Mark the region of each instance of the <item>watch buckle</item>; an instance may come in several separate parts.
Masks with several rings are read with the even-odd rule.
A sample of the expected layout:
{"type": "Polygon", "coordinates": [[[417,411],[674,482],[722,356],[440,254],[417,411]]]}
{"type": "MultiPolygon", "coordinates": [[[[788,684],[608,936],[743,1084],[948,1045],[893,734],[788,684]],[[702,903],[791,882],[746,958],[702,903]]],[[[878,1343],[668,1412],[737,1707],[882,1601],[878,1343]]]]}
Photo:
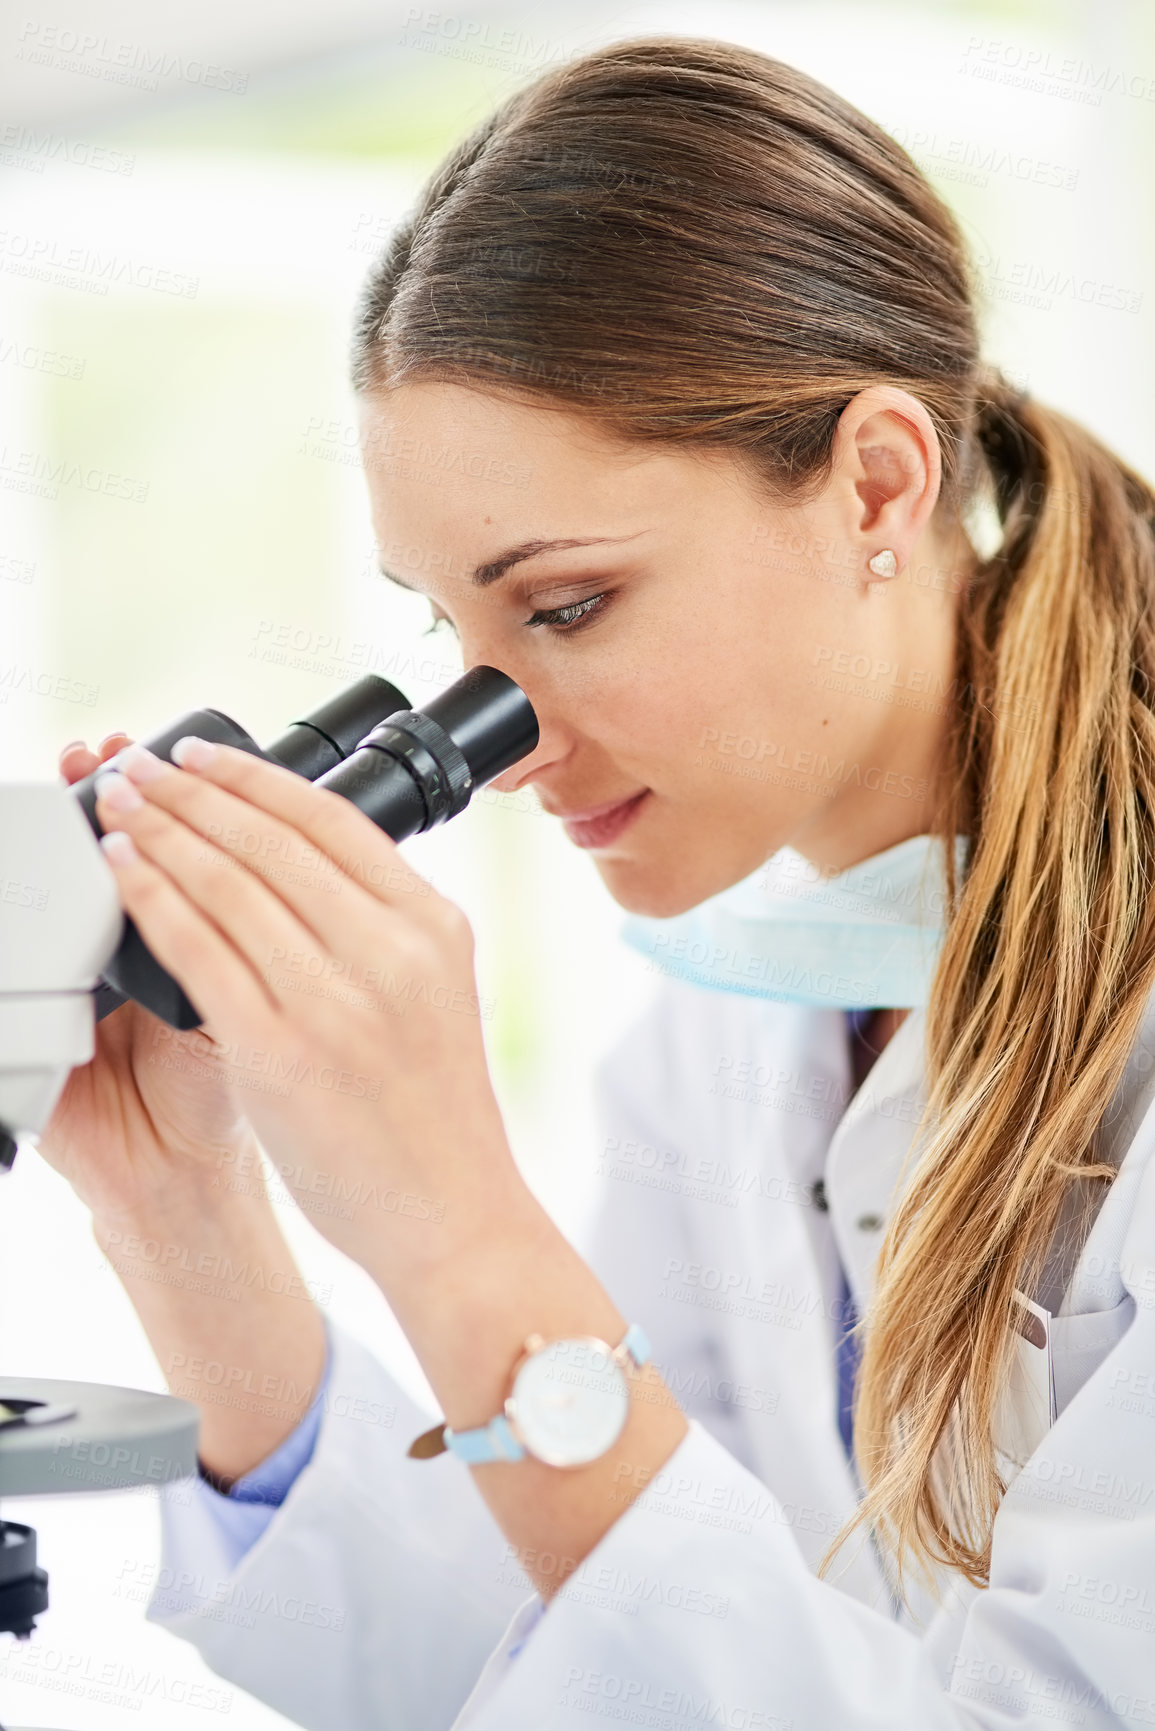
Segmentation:
{"type": "Polygon", "coordinates": [[[407,1451],[408,1457],[418,1459],[431,1458],[442,1452],[447,1452],[447,1446],[444,1439],[445,1423],[443,1420],[413,1440],[407,1451]]]}

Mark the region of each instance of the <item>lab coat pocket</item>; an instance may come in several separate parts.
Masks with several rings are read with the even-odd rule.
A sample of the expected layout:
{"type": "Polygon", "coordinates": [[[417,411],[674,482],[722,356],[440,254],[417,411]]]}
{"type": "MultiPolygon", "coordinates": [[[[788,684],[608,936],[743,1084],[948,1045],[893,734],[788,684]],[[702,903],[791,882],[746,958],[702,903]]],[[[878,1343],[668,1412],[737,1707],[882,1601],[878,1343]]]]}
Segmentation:
{"type": "Polygon", "coordinates": [[[1051,1349],[1052,1373],[1057,1413],[1061,1413],[1126,1332],[1135,1314],[1135,1301],[1131,1293],[1126,1293],[1112,1309],[1071,1315],[1059,1315],[1051,1317],[1049,1333],[1051,1349]]]}
{"type": "Polygon", "coordinates": [[[1008,1375],[996,1411],[994,1435],[1000,1470],[1007,1481],[1034,1455],[1051,1426],[1125,1333],[1135,1313],[1135,1299],[1128,1293],[1111,1310],[1054,1316],[1017,1291],[1016,1341],[1008,1375]]]}
{"type": "Polygon", "coordinates": [[[1015,1341],[1008,1372],[995,1412],[993,1434],[999,1467],[1005,1480],[1012,1478],[1035,1452],[1057,1416],[1052,1370],[1051,1341],[1052,1315],[1018,1291],[1016,1295],[1015,1341]]]}

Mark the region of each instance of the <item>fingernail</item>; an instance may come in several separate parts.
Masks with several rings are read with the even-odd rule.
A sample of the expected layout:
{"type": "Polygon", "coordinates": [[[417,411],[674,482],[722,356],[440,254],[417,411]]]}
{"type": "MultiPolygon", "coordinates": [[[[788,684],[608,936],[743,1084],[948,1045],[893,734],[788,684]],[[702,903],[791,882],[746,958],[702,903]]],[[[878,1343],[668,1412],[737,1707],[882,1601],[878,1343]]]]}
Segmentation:
{"type": "Polygon", "coordinates": [[[217,754],[215,745],[196,736],[182,736],[173,746],[170,754],[172,759],[179,767],[196,770],[205,768],[217,754]]]}
{"type": "Polygon", "coordinates": [[[127,865],[136,861],[140,856],[130,836],[122,831],[111,831],[100,837],[100,845],[106,856],[114,865],[127,865]]]}
{"type": "Polygon", "coordinates": [[[123,771],[137,784],[148,784],[165,773],[167,766],[143,745],[135,743],[123,749],[118,755],[118,762],[123,771]]]}
{"type": "Polygon", "coordinates": [[[85,743],[83,740],[75,740],[66,744],[60,748],[60,754],[63,755],[68,752],[79,747],[83,747],[85,743]]]}
{"type": "Polygon", "coordinates": [[[94,784],[97,797],[111,810],[126,813],[139,809],[144,803],[143,795],[118,771],[105,770],[104,774],[98,774],[94,784]]]}

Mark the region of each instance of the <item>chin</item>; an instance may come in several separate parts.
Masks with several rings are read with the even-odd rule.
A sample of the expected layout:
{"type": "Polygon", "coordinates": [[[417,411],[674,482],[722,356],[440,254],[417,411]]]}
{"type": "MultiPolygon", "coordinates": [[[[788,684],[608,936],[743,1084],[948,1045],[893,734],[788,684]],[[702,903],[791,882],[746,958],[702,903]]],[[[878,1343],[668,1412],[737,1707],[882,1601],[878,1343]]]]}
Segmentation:
{"type": "Polygon", "coordinates": [[[597,870],[613,899],[628,913],[659,919],[673,918],[688,911],[739,880],[739,874],[719,880],[713,877],[696,881],[684,876],[676,878],[638,860],[608,856],[596,861],[597,870]]]}

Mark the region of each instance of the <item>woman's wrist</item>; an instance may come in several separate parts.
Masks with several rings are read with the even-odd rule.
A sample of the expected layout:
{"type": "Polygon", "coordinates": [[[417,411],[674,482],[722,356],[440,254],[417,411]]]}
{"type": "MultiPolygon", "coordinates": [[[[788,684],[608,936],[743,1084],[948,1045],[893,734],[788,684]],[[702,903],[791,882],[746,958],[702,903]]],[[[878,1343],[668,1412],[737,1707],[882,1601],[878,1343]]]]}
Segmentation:
{"type": "Polygon", "coordinates": [[[231,1481],[258,1465],[295,1429],[316,1395],[325,1360],[324,1324],[309,1283],[298,1269],[265,1188],[257,1149],[254,1161],[228,1159],[226,1170],[244,1175],[227,1186],[211,1171],[182,1171],[165,1190],[93,1217],[94,1236],[138,1313],[170,1392],[201,1407],[200,1458],[213,1473],[231,1481]]]}
{"type": "MultiPolygon", "coordinates": [[[[617,1346],[628,1323],[592,1271],[527,1189],[521,1197],[479,1219],[478,1230],[456,1258],[444,1261],[433,1278],[412,1283],[385,1266],[374,1272],[420,1361],[448,1424],[457,1432],[486,1424],[504,1407],[513,1367],[531,1333],[547,1339],[591,1335],[617,1346]]],[[[512,1464],[500,1461],[472,1467],[479,1489],[543,1598],[549,1598],[666,1462],[686,1434],[687,1420],[654,1363],[629,1375],[630,1401],[626,1426],[610,1450],[583,1467],[562,1471],[531,1456],[512,1464]]]]}
{"type": "Polygon", "coordinates": [[[552,1338],[589,1334],[618,1343],[627,1323],[604,1288],[529,1189],[521,1184],[476,1215],[473,1231],[448,1242],[440,1261],[422,1264],[420,1272],[382,1260],[370,1270],[419,1357],[448,1423],[458,1429],[486,1422],[499,1409],[506,1394],[510,1370],[530,1333],[552,1338]]]}
{"type": "Polygon", "coordinates": [[[92,1229],[103,1251],[135,1235],[169,1243],[173,1236],[201,1229],[215,1236],[219,1231],[234,1232],[251,1223],[275,1218],[263,1170],[260,1146],[251,1132],[235,1144],[222,1147],[212,1157],[181,1161],[160,1172],[154,1181],[140,1184],[136,1192],[92,1205],[92,1229]]]}

